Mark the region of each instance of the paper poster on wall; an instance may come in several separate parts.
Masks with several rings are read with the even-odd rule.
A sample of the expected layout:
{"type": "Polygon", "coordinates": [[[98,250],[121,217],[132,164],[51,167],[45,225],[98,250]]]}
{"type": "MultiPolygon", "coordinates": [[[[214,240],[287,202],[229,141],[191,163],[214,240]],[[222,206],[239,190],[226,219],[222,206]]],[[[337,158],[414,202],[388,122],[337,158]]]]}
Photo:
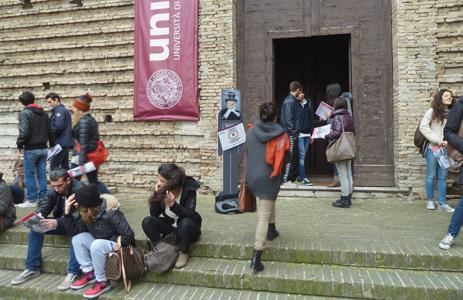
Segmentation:
{"type": "Polygon", "coordinates": [[[246,142],[246,135],[243,123],[239,123],[238,125],[232,126],[225,129],[219,131],[218,134],[222,149],[225,151],[240,145],[246,142]]]}

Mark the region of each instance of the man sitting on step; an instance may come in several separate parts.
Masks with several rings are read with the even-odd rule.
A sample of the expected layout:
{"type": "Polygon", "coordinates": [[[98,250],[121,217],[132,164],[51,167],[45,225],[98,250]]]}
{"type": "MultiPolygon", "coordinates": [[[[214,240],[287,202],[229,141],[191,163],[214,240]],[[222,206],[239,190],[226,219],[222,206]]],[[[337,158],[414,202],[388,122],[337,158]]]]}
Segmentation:
{"type": "MultiPolygon", "coordinates": [[[[28,240],[28,251],[26,259],[26,265],[25,270],[11,281],[11,285],[16,285],[21,284],[31,279],[40,275],[40,271],[42,256],[42,249],[44,238],[44,234],[57,235],[67,235],[63,221],[64,211],[66,198],[75,193],[82,185],[80,181],[72,179],[65,169],[58,168],[50,172],[50,182],[51,188],[48,189],[47,198],[39,203],[37,211],[44,219],[40,222],[41,227],[49,230],[44,233],[40,233],[30,229],[28,240]],[[50,213],[53,213],[53,217],[47,218],[50,213]]],[[[70,248],[70,256],[68,264],[67,276],[57,288],[62,291],[69,289],[73,281],[80,273],[80,267],[75,256],[71,243],[70,248]]]]}

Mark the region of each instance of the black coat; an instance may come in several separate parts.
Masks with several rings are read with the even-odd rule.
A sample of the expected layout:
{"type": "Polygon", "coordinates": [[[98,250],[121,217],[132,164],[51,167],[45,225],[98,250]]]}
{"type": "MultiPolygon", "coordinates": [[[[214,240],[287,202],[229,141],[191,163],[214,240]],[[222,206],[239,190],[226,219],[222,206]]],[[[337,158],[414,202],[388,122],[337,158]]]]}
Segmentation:
{"type": "Polygon", "coordinates": [[[10,188],[4,181],[0,179],[0,231],[6,229],[12,225],[16,218],[16,211],[13,199],[10,188]]]}
{"type": "Polygon", "coordinates": [[[17,147],[20,149],[32,150],[33,149],[45,149],[49,146],[54,146],[55,144],[54,137],[52,133],[48,116],[40,106],[33,104],[25,107],[19,115],[19,134],[17,140],[17,147]]]}
{"type": "Polygon", "coordinates": [[[300,131],[299,125],[300,113],[302,108],[298,101],[292,94],[288,94],[284,101],[282,105],[281,112],[280,123],[281,125],[289,135],[293,137],[297,137],[300,131]]]}
{"type": "MultiPolygon", "coordinates": [[[[463,153],[463,137],[458,136],[458,132],[463,116],[463,97],[460,97],[453,107],[450,109],[446,124],[444,128],[444,139],[457,150],[461,153],[463,153]]],[[[460,185],[463,185],[463,168],[460,168],[460,174],[459,179],[460,185]]]]}
{"type": "Polygon", "coordinates": [[[66,198],[73,194],[83,185],[80,181],[76,180],[72,180],[71,184],[72,184],[70,191],[65,195],[58,194],[55,190],[49,187],[47,191],[47,197],[43,200],[39,202],[39,206],[37,210],[43,217],[47,217],[51,213],[53,212],[53,218],[61,218],[64,214],[64,210],[65,202],[66,198]]]}
{"type": "MultiPolygon", "coordinates": [[[[196,192],[200,185],[193,177],[188,177],[182,187],[182,191],[180,199],[180,204],[176,203],[169,209],[176,214],[179,218],[178,223],[183,218],[187,217],[191,219],[200,227],[202,222],[202,218],[196,211],[196,201],[197,197],[196,192]]],[[[165,219],[168,224],[173,224],[174,220],[165,214],[165,206],[164,202],[158,202],[150,204],[150,215],[157,217],[161,216],[165,219]]]]}
{"type": "Polygon", "coordinates": [[[104,239],[116,242],[119,235],[122,236],[122,245],[124,246],[135,243],[135,236],[134,232],[127,221],[123,213],[119,209],[119,203],[112,195],[102,195],[103,201],[94,222],[90,224],[85,224],[81,217],[77,213],[65,215],[64,218],[64,223],[67,233],[73,236],[83,232],[88,232],[96,239],[104,239]]]}
{"type": "Polygon", "coordinates": [[[72,130],[73,137],[80,143],[80,151],[75,150],[75,153],[79,155],[79,165],[84,165],[87,161],[86,157],[87,153],[96,150],[98,142],[100,138],[98,128],[98,124],[96,120],[89,114],[85,114],[79,121],[72,130]]]}

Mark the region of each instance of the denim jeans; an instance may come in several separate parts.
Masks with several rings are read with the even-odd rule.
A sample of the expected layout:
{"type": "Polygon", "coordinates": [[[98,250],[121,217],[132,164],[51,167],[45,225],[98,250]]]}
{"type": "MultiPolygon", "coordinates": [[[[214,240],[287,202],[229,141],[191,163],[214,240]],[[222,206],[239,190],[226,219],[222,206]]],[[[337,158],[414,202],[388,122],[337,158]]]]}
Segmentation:
{"type": "Polygon", "coordinates": [[[310,140],[310,137],[298,137],[298,148],[299,152],[298,161],[298,174],[300,179],[308,178],[307,177],[305,165],[305,158],[309,144],[310,140]]]}
{"type": "Polygon", "coordinates": [[[340,182],[341,184],[341,196],[348,196],[352,194],[353,188],[352,164],[352,160],[346,160],[344,161],[336,162],[335,165],[337,170],[338,170],[340,182]]]}
{"type": "MultiPolygon", "coordinates": [[[[42,257],[42,249],[44,238],[44,234],[38,233],[30,229],[28,240],[28,250],[26,260],[26,269],[34,271],[38,271],[40,269],[42,257]]],[[[73,248],[71,243],[70,254],[67,268],[68,272],[77,275],[80,273],[79,264],[76,258],[73,248]]],[[[66,229],[62,226],[58,225],[57,229],[46,232],[45,234],[50,235],[67,235],[66,229]]]]}
{"type": "Polygon", "coordinates": [[[89,232],[84,232],[77,235],[72,238],[72,244],[76,252],[76,256],[82,270],[85,274],[94,270],[96,280],[100,282],[108,281],[105,274],[105,266],[107,258],[108,253],[112,252],[116,243],[112,241],[103,239],[95,239],[89,232]]]}
{"type": "Polygon", "coordinates": [[[53,170],[57,168],[61,168],[67,170],[69,170],[69,153],[70,147],[63,147],[63,148],[60,152],[53,156],[50,160],[50,169],[53,170]]]}
{"type": "Polygon", "coordinates": [[[448,233],[454,237],[458,235],[463,224],[463,196],[459,201],[452,216],[448,229],[448,233]]]}
{"type": "Polygon", "coordinates": [[[447,190],[447,179],[448,169],[440,167],[432,152],[429,148],[426,154],[426,161],[427,165],[426,172],[426,179],[425,184],[427,196],[428,200],[432,201],[434,197],[434,179],[437,174],[437,188],[439,195],[438,199],[438,203],[441,205],[445,203],[445,199],[447,190]]]}
{"type": "Polygon", "coordinates": [[[46,165],[47,149],[35,149],[33,150],[25,150],[23,162],[24,166],[24,179],[27,192],[26,199],[27,200],[34,203],[38,200],[45,199],[47,194],[47,188],[46,165]]]}

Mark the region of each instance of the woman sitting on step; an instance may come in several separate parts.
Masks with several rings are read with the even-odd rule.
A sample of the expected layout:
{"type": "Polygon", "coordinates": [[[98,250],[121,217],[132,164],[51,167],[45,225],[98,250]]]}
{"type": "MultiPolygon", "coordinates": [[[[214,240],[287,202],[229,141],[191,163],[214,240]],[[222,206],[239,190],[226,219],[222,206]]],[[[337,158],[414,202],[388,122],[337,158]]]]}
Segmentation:
{"type": "Polygon", "coordinates": [[[116,241],[118,235],[122,237],[122,246],[134,244],[135,240],[134,233],[127,221],[124,215],[119,209],[120,204],[114,196],[107,194],[100,195],[99,191],[95,185],[92,184],[87,186],[82,187],[76,191],[75,196],[71,196],[67,199],[65,209],[65,225],[69,234],[73,235],[72,242],[77,260],[79,263],[83,273],[81,277],[72,283],[71,289],[78,290],[94,282],[92,287],[83,293],[84,298],[95,298],[111,289],[110,283],[107,279],[105,273],[105,266],[108,253],[118,249],[116,241]],[[72,206],[76,206],[79,214],[79,218],[75,219],[72,214],[72,206]]]}
{"type": "Polygon", "coordinates": [[[186,176],[184,170],[180,167],[172,163],[162,164],[158,169],[158,177],[154,192],[149,200],[150,208],[150,216],[145,217],[142,223],[143,230],[153,244],[157,243],[163,237],[173,232],[177,233],[180,246],[180,253],[175,264],[175,268],[182,268],[187,264],[189,247],[191,243],[197,241],[201,234],[201,226],[202,218],[196,211],[196,191],[199,187],[199,183],[194,178],[186,176]]]}

